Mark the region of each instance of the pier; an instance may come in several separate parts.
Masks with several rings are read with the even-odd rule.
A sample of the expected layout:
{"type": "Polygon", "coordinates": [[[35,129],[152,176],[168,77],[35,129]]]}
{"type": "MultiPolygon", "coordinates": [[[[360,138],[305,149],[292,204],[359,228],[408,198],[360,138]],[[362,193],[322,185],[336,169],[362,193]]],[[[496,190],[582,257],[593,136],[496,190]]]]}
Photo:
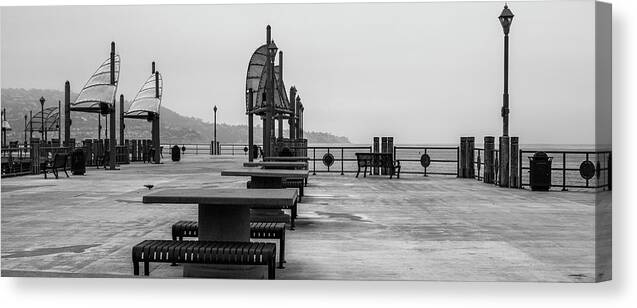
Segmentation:
{"type": "MultiPolygon", "coordinates": [[[[586,192],[537,192],[486,185],[476,180],[439,177],[406,176],[389,181],[386,177],[369,176],[365,179],[355,179],[353,174],[345,175],[322,173],[312,177],[300,204],[296,230],[287,233],[286,268],[277,272],[277,279],[420,280],[591,282],[597,276],[608,275],[609,264],[595,264],[595,210],[600,215],[610,215],[611,192],[603,192],[597,195],[586,192]]],[[[140,198],[150,190],[143,185],[154,185],[151,191],[169,188],[245,188],[245,179],[220,176],[220,170],[240,167],[245,160],[244,156],[218,155],[188,155],[179,162],[164,161],[161,165],[131,164],[114,173],[102,169],[89,172],[86,176],[54,181],[35,175],[2,179],[2,276],[89,277],[131,277],[130,248],[141,239],[170,238],[170,225],[179,220],[196,218],[196,207],[142,204],[140,198]]],[[[180,278],[182,269],[165,264],[151,264],[151,276],[165,278],[180,278]]]]}

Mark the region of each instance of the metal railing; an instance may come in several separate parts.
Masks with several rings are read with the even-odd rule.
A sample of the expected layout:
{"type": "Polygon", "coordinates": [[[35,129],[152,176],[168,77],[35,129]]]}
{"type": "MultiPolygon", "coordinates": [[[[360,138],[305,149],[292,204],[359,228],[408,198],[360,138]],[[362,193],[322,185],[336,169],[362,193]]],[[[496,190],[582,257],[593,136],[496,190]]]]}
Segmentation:
{"type": "Polygon", "coordinates": [[[302,148],[307,150],[307,154],[309,159],[308,164],[313,176],[317,173],[322,173],[339,172],[342,176],[346,173],[357,173],[357,161],[355,153],[360,152],[372,152],[372,146],[307,146],[302,148]],[[326,165],[323,159],[327,154],[331,154],[333,160],[331,165],[326,165]],[[317,161],[319,162],[317,166],[317,161]]]}
{"type": "MultiPolygon", "coordinates": [[[[612,190],[612,151],[542,151],[552,158],[551,167],[551,183],[550,187],[557,187],[565,191],[569,188],[602,189],[612,190]],[[586,161],[591,161],[595,167],[594,177],[590,179],[584,178],[580,171],[581,164],[586,161]]],[[[530,168],[530,158],[538,151],[519,150],[519,174],[521,187],[530,186],[530,180],[529,176],[530,168]]]]}
{"type": "MultiPolygon", "coordinates": [[[[211,155],[211,143],[192,143],[188,144],[180,143],[175,144],[162,144],[162,154],[169,155],[166,157],[170,157],[171,152],[171,148],[175,145],[179,146],[181,150],[181,148],[185,147],[186,151],[182,152],[183,155],[211,155]]],[[[245,144],[219,144],[219,155],[243,155],[247,156],[248,154],[244,149],[248,146],[245,144]]]]}
{"type": "Polygon", "coordinates": [[[3,147],[1,150],[1,177],[9,177],[13,176],[26,175],[31,173],[31,168],[30,147],[22,145],[18,145],[17,147],[3,147]]]}
{"type": "MultiPolygon", "coordinates": [[[[480,181],[484,181],[484,172],[486,164],[485,157],[485,150],[482,148],[474,148],[474,159],[475,179],[480,181]]],[[[494,171],[493,174],[494,178],[493,179],[493,184],[499,184],[499,178],[498,174],[499,170],[498,166],[499,164],[499,149],[493,149],[493,161],[492,163],[494,171]]]]}
{"type": "Polygon", "coordinates": [[[434,175],[440,175],[457,176],[459,167],[459,147],[447,147],[425,146],[395,146],[393,151],[395,160],[401,161],[401,174],[423,174],[423,176],[434,175]],[[424,167],[421,163],[421,156],[427,154],[430,158],[430,166],[424,167]]]}

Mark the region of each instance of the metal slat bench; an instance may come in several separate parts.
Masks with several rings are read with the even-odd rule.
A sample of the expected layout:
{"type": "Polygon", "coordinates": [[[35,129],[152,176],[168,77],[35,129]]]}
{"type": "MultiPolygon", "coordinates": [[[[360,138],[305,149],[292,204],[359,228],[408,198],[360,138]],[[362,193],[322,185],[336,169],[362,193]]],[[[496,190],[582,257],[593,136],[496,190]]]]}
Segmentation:
{"type": "Polygon", "coordinates": [[[252,265],[264,265],[268,266],[268,279],[275,279],[275,245],[271,243],[227,242],[205,241],[181,241],[159,240],[146,240],[132,247],[132,258],[134,275],[139,275],[139,262],[144,262],[144,275],[149,276],[149,262],[174,263],[217,264],[252,265]]]}
{"type": "Polygon", "coordinates": [[[301,178],[297,179],[293,178],[289,178],[283,180],[282,184],[284,188],[295,188],[299,189],[299,201],[300,203],[304,194],[305,180],[301,178]]]}
{"type": "Polygon", "coordinates": [[[69,176],[67,172],[67,170],[68,154],[56,153],[53,160],[50,164],[46,163],[43,164],[42,172],[44,173],[44,177],[46,180],[48,170],[51,170],[57,180],[59,178],[58,173],[58,169],[62,169],[68,178],[69,176]]]}
{"type": "MultiPolygon", "coordinates": [[[[257,239],[275,239],[279,240],[279,268],[284,268],[283,264],[285,261],[285,223],[275,222],[250,222],[250,238],[257,239]]],[[[173,241],[183,241],[183,237],[198,237],[198,223],[195,221],[179,221],[172,225],[172,237],[173,241]]]]}

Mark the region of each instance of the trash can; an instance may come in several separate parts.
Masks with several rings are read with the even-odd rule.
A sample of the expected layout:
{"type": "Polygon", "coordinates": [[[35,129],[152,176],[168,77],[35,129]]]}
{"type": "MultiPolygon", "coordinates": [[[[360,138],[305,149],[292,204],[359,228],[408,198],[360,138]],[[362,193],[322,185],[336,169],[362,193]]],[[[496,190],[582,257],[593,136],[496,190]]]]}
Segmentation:
{"type": "Polygon", "coordinates": [[[71,171],[73,175],[84,175],[86,172],[86,156],[83,148],[76,148],[71,154],[71,171]]]}
{"type": "Polygon", "coordinates": [[[533,191],[549,191],[551,184],[551,179],[552,157],[549,157],[546,153],[542,152],[537,152],[531,157],[529,157],[530,161],[529,180],[529,185],[533,191]]]}
{"type": "Polygon", "coordinates": [[[177,162],[175,161],[180,161],[180,159],[181,153],[180,148],[176,145],[171,148],[171,157],[172,161],[177,162]]]}

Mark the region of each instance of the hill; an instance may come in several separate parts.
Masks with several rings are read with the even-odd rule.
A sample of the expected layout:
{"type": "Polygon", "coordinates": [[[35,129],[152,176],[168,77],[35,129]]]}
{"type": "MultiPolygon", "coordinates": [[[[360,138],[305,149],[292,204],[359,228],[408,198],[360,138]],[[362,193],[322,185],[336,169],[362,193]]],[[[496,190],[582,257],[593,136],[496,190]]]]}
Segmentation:
{"type": "MultiPolygon", "coordinates": [[[[57,106],[57,101],[63,101],[64,94],[62,91],[43,89],[24,89],[2,88],[0,98],[2,108],[6,108],[7,118],[13,130],[6,133],[9,141],[18,140],[23,141],[24,135],[24,115],[28,115],[31,109],[35,115],[41,108],[39,98],[43,96],[46,100],[45,107],[57,106]]],[[[187,117],[165,107],[161,107],[161,143],[210,143],[213,130],[213,124],[194,117],[187,117]]],[[[72,112],[71,117],[72,121],[71,136],[77,140],[81,140],[89,138],[97,138],[98,130],[98,116],[94,114],[72,112]]],[[[247,125],[236,125],[217,123],[217,139],[222,143],[228,143],[247,144],[247,125]]],[[[151,123],[146,120],[126,120],[125,138],[130,139],[150,138],[151,123]]],[[[349,143],[348,138],[336,136],[323,132],[306,132],[305,136],[309,143],[349,143]]],[[[254,128],[255,143],[260,143],[262,129],[260,125],[254,128]]],[[[125,100],[125,111],[130,106],[130,102],[125,100]]],[[[106,128],[105,119],[102,116],[102,127],[106,128]]],[[[72,102],[78,94],[72,93],[71,98],[72,102]]],[[[56,139],[58,133],[48,133],[56,139]]],[[[39,137],[39,133],[34,133],[34,137],[39,137]]],[[[116,126],[119,130],[119,117],[116,126]]],[[[104,128],[101,135],[104,136],[104,128]]]]}

